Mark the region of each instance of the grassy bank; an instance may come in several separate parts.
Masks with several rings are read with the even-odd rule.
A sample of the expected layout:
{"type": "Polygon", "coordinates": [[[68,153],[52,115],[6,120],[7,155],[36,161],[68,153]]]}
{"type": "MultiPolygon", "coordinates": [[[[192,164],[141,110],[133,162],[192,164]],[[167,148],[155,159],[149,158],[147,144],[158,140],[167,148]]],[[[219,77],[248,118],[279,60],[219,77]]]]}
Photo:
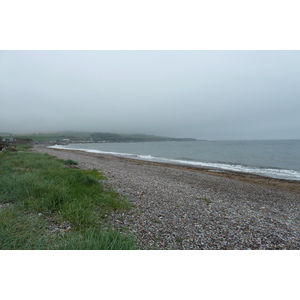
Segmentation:
{"type": "Polygon", "coordinates": [[[109,250],[116,249],[135,249],[136,247],[132,237],[122,235],[118,232],[108,228],[105,224],[105,219],[110,211],[130,209],[129,204],[123,199],[117,196],[115,191],[104,189],[102,182],[105,178],[96,170],[82,170],[76,168],[76,162],[59,160],[46,154],[39,154],[20,147],[18,151],[1,151],[0,156],[0,249],[105,249],[109,250]]]}

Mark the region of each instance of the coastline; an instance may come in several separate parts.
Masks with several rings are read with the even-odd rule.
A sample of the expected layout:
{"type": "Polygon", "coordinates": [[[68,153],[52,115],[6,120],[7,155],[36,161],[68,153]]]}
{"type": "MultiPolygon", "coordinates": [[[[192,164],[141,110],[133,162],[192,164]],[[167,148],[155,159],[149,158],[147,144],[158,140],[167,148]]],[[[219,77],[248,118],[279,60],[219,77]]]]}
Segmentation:
{"type": "MultiPolygon", "coordinates": [[[[300,193],[300,181],[283,179],[264,176],[251,173],[242,172],[215,168],[209,167],[205,167],[189,165],[172,163],[158,162],[139,159],[134,159],[126,157],[119,156],[108,154],[88,152],[80,150],[51,148],[47,148],[59,151],[72,152],[77,152],[89,156],[108,157],[122,161],[126,161],[145,165],[158,166],[162,166],[168,168],[172,168],[192,171],[195,172],[200,172],[211,175],[231,178],[237,180],[253,183],[259,184],[271,187],[282,189],[287,191],[298,192],[300,193]]],[[[44,147],[45,145],[41,146],[44,147]]]]}
{"type": "Polygon", "coordinates": [[[300,249],[300,221],[299,217],[300,207],[299,195],[300,191],[300,182],[277,179],[244,173],[224,171],[213,171],[203,168],[138,160],[103,154],[90,153],[79,151],[46,148],[45,145],[34,146],[35,151],[46,153],[64,159],[72,159],[79,162],[79,167],[90,169],[95,168],[101,170],[108,179],[107,184],[120,194],[125,196],[136,207],[127,214],[114,213],[108,216],[108,222],[115,227],[126,227],[137,239],[141,248],[148,249],[300,249]]]}
{"type": "Polygon", "coordinates": [[[217,172],[224,172],[224,171],[241,173],[254,174],[259,176],[300,182],[300,170],[297,163],[300,159],[299,154],[299,149],[300,145],[299,141],[281,141],[264,140],[262,141],[207,141],[199,143],[180,143],[176,142],[156,143],[149,143],[147,146],[146,143],[129,143],[87,144],[83,145],[77,144],[72,144],[64,146],[54,145],[50,146],[54,148],[70,150],[80,150],[93,153],[105,154],[128,158],[169,164],[173,164],[203,168],[217,172]]]}

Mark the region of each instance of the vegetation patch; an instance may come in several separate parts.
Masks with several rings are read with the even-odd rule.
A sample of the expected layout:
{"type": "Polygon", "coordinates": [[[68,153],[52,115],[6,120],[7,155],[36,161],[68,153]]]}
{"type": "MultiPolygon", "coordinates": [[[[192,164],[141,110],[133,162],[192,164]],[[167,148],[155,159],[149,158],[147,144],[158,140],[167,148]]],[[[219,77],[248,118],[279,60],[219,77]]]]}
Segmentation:
{"type": "Polygon", "coordinates": [[[64,163],[66,165],[78,165],[78,162],[71,160],[65,160],[64,163]]]}
{"type": "Polygon", "coordinates": [[[150,219],[151,222],[156,223],[162,223],[162,221],[158,219],[150,219]]]}
{"type": "Polygon", "coordinates": [[[131,208],[126,199],[120,197],[112,190],[103,187],[102,180],[107,179],[97,170],[83,170],[66,167],[65,161],[58,160],[47,154],[36,153],[23,148],[21,151],[12,152],[8,151],[1,151],[0,160],[0,249],[122,249],[135,249],[136,246],[132,237],[125,236],[104,226],[105,216],[112,210],[125,210],[131,208]],[[70,230],[57,230],[55,234],[49,233],[54,224],[70,224],[70,230]]]}
{"type": "Polygon", "coordinates": [[[209,199],[205,198],[201,198],[201,200],[203,200],[207,205],[213,202],[209,199]]]}

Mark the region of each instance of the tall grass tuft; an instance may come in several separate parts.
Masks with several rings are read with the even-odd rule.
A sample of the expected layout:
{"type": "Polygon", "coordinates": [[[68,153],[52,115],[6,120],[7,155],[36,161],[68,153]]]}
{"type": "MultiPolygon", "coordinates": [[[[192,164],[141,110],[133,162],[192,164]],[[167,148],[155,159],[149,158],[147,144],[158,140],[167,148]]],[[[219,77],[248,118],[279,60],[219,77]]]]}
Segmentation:
{"type": "Polygon", "coordinates": [[[118,232],[110,230],[111,231],[102,231],[96,228],[88,228],[84,230],[72,235],[67,236],[57,247],[60,250],[113,250],[132,250],[137,249],[132,238],[123,236],[118,232]]]}
{"type": "Polygon", "coordinates": [[[0,249],[5,250],[28,250],[35,249],[40,250],[49,248],[50,237],[45,234],[46,222],[45,222],[36,216],[32,216],[28,214],[24,214],[24,211],[20,210],[17,208],[9,206],[10,207],[0,209],[0,249]]]}
{"type": "Polygon", "coordinates": [[[124,249],[136,249],[132,238],[124,237],[118,232],[101,230],[101,222],[103,222],[103,216],[112,210],[128,209],[130,206],[125,199],[118,197],[115,192],[104,189],[102,182],[105,177],[97,170],[82,170],[75,168],[71,168],[61,160],[56,159],[46,154],[39,154],[22,148],[22,152],[6,152],[0,155],[0,203],[10,203],[6,208],[0,207],[1,220],[0,225],[0,249],[124,249]],[[69,233],[50,239],[48,229],[50,220],[54,222],[70,222],[72,229],[69,233]],[[39,217],[41,214],[44,218],[39,217]]]}

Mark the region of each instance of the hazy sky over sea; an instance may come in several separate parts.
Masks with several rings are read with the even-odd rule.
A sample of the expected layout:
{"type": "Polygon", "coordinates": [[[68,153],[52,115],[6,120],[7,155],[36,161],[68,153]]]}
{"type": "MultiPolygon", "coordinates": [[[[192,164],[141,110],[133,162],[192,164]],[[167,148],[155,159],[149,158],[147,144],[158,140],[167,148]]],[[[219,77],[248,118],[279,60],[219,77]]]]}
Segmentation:
{"type": "Polygon", "coordinates": [[[0,51],[0,132],[20,133],[45,132],[64,130],[87,131],[101,131],[121,133],[142,133],[180,137],[192,137],[202,139],[300,139],[300,51],[0,51]]]}

